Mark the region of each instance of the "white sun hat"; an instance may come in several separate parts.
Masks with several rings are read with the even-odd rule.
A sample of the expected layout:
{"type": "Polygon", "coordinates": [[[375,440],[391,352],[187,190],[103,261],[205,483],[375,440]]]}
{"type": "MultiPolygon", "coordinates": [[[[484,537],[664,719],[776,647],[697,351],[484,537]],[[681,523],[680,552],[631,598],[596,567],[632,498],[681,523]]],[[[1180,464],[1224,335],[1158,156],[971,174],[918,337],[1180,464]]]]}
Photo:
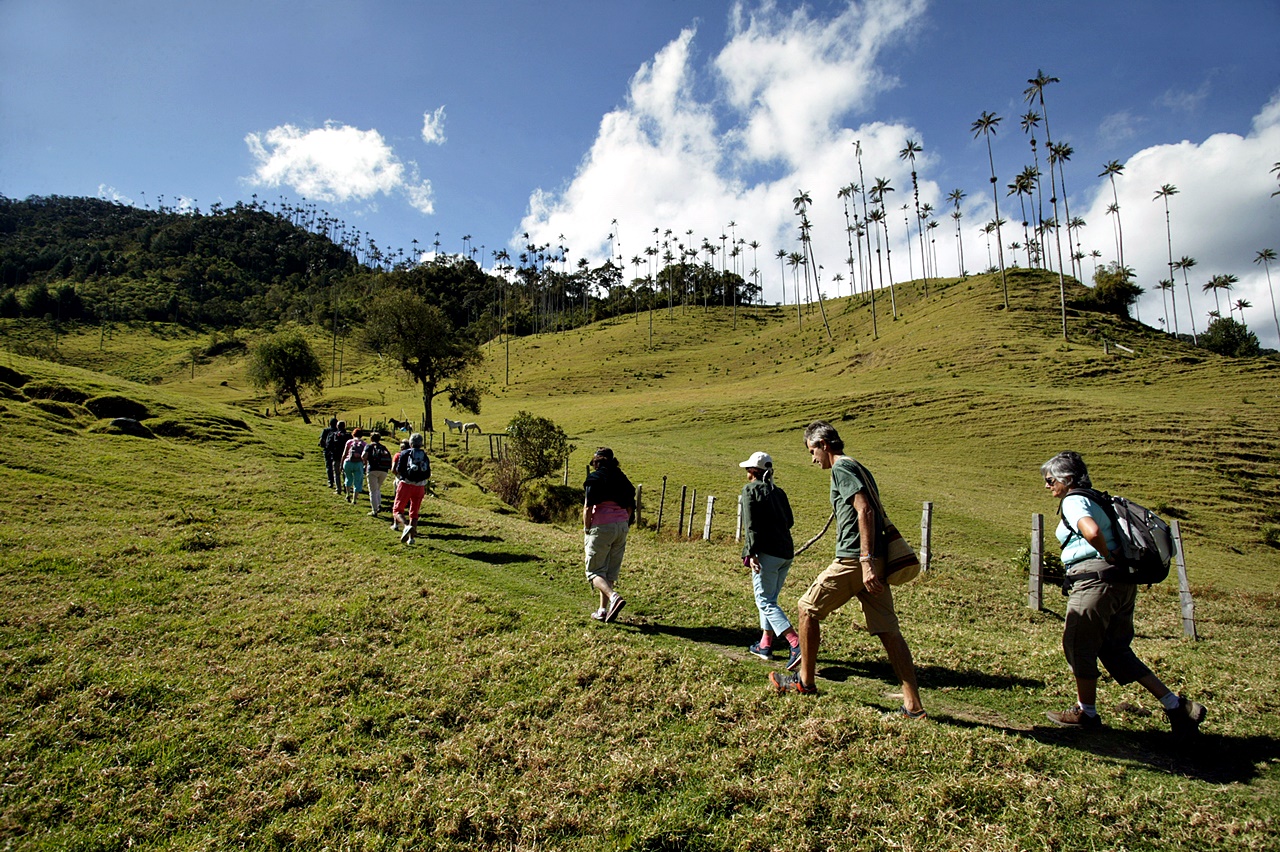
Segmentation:
{"type": "Polygon", "coordinates": [[[772,469],[773,463],[771,456],[764,452],[756,451],[747,460],[739,463],[740,468],[772,469]]]}

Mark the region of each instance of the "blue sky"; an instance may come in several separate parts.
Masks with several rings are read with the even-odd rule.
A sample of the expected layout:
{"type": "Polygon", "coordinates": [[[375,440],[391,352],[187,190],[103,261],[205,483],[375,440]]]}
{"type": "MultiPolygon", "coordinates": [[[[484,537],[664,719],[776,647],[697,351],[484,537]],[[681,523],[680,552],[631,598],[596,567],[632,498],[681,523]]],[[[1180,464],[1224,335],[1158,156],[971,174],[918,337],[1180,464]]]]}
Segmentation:
{"type": "MultiPolygon", "coordinates": [[[[1211,274],[1232,273],[1241,279],[1231,296],[1253,302],[1245,317],[1267,345],[1279,344],[1263,269],[1252,262],[1259,249],[1280,247],[1280,199],[1270,167],[1280,159],[1280,5],[1271,0],[1029,4],[989,0],[807,3],[575,0],[556,2],[365,2],[1,0],[0,5],[0,193],[110,196],[140,205],[210,204],[306,197],[391,249],[419,245],[457,252],[468,234],[473,247],[517,251],[525,240],[568,247],[569,260],[641,255],[657,228],[717,242],[721,233],[759,243],[758,264],[769,301],[782,299],[776,249],[794,249],[796,190],[811,193],[815,246],[829,293],[848,290],[830,277],[847,269],[843,216],[835,191],[856,179],[852,140],[861,141],[867,179],[889,177],[896,278],[907,274],[905,227],[893,209],[910,199],[910,169],[896,156],[908,137],[920,143],[921,200],[947,211],[946,193],[961,188],[966,267],[985,267],[986,245],[977,227],[992,217],[986,148],[968,129],[984,109],[1005,117],[993,142],[1004,218],[1015,219],[1003,188],[1032,158],[1019,124],[1026,80],[1042,68],[1062,81],[1047,88],[1050,131],[1075,149],[1065,173],[1071,214],[1086,219],[1081,248],[1116,256],[1110,185],[1097,176],[1109,159],[1127,166],[1117,183],[1127,262],[1150,291],[1139,308],[1152,325],[1165,315],[1156,281],[1168,275],[1164,209],[1152,194],[1169,182],[1173,255],[1196,257],[1189,295],[1179,279],[1179,330],[1204,327],[1213,298],[1199,290],[1211,274]]],[[[936,233],[940,273],[958,269],[953,221],[943,215],[936,233]]]]}

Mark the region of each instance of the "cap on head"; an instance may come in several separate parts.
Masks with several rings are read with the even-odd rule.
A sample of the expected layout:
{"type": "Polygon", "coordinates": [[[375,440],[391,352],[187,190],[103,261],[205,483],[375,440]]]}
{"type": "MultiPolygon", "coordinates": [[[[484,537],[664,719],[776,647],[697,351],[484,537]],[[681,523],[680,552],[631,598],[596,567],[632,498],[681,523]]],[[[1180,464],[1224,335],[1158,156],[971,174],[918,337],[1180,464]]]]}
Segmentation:
{"type": "Polygon", "coordinates": [[[739,466],[743,468],[753,468],[765,470],[770,470],[773,466],[773,461],[770,455],[760,451],[756,451],[747,460],[739,463],[739,466]]]}

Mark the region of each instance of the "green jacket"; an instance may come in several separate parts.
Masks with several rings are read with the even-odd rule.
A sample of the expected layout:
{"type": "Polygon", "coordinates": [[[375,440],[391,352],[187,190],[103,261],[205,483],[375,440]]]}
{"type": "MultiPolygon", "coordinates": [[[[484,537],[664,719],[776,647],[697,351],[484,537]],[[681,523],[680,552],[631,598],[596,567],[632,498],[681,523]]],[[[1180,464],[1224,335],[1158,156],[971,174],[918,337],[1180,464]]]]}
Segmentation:
{"type": "Polygon", "coordinates": [[[784,491],[772,483],[760,481],[752,481],[744,485],[741,493],[743,540],[743,557],[764,554],[783,559],[794,558],[794,545],[790,530],[794,523],[791,507],[784,491]]]}

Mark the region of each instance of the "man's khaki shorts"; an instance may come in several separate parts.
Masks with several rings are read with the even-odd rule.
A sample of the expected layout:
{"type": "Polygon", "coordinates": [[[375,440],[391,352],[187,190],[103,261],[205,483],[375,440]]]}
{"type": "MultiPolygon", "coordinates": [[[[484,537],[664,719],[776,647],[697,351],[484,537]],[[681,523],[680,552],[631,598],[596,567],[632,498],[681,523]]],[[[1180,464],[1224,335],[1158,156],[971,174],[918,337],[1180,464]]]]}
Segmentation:
{"type": "Polygon", "coordinates": [[[899,623],[894,607],[891,589],[886,585],[884,591],[874,595],[867,592],[863,586],[861,565],[856,557],[837,557],[814,581],[798,603],[799,609],[820,622],[854,597],[858,598],[864,617],[867,632],[874,635],[899,631],[899,623]]]}

